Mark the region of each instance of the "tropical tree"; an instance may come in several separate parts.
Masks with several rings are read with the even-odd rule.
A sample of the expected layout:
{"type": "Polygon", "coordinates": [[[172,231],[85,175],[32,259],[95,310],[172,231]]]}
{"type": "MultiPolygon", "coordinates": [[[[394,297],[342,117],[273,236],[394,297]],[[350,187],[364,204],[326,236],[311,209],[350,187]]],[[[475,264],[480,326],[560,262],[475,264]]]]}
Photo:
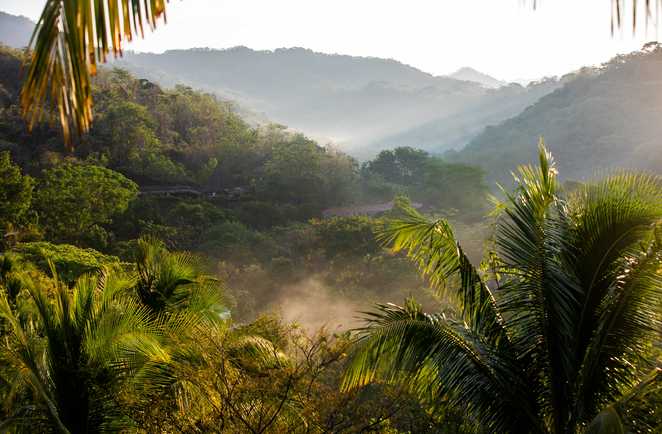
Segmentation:
{"type": "Polygon", "coordinates": [[[110,51],[115,56],[121,55],[124,43],[132,40],[135,35],[143,35],[145,25],[155,29],[158,19],[165,16],[167,0],[100,0],[47,0],[30,43],[33,50],[21,97],[22,111],[31,126],[41,118],[46,101],[55,104],[66,142],[70,140],[71,134],[86,132],[90,126],[92,118],[91,76],[96,74],[97,64],[106,62],[110,51]]]}
{"type": "Polygon", "coordinates": [[[5,248],[20,240],[39,235],[39,230],[34,223],[29,222],[33,216],[30,210],[34,185],[34,181],[30,176],[21,174],[21,168],[13,162],[9,151],[1,151],[0,156],[0,197],[0,249],[5,248]]]}
{"type": "Polygon", "coordinates": [[[382,240],[398,251],[405,249],[434,287],[456,301],[453,310],[427,315],[412,299],[403,306],[381,305],[367,317],[367,325],[359,330],[358,349],[348,370],[343,387],[350,388],[365,385],[378,378],[408,382],[425,400],[464,409],[468,420],[487,432],[574,433],[588,428],[590,432],[621,432],[627,403],[662,385],[662,370],[644,357],[648,345],[660,339],[662,303],[662,177],[619,172],[566,195],[560,189],[552,157],[541,143],[539,167],[520,167],[515,193],[507,194],[495,227],[495,251],[482,271],[470,263],[446,220],[430,221],[409,207],[403,217],[388,224],[381,233],[382,240]]]}
{"type": "Polygon", "coordinates": [[[4,230],[6,225],[18,223],[25,215],[30,207],[34,181],[28,176],[22,174],[19,166],[12,163],[10,154],[7,150],[0,153],[0,179],[2,179],[0,186],[0,233],[4,230]]]}
{"type": "Polygon", "coordinates": [[[131,201],[137,196],[138,188],[135,183],[119,173],[104,167],[86,164],[66,163],[44,171],[34,198],[34,206],[50,240],[104,247],[107,242],[108,235],[103,226],[109,224],[114,217],[126,211],[131,201]]]}
{"type": "Polygon", "coordinates": [[[135,263],[137,270],[137,279],[135,285],[135,291],[140,300],[155,315],[168,313],[173,314],[185,310],[191,315],[196,315],[214,322],[227,318],[228,312],[223,305],[222,291],[218,280],[201,272],[201,266],[193,255],[187,252],[170,252],[161,241],[150,238],[143,238],[138,241],[135,256],[135,263]]]}
{"type": "Polygon", "coordinates": [[[25,297],[16,300],[17,287],[10,296],[5,288],[0,287],[0,316],[4,321],[0,377],[0,384],[11,390],[4,394],[4,404],[10,408],[9,416],[2,424],[2,429],[36,427],[42,425],[63,433],[95,432],[114,423],[120,413],[114,398],[118,388],[130,381],[140,367],[148,361],[155,362],[166,360],[167,354],[160,343],[161,327],[151,317],[148,310],[134,297],[127,295],[132,281],[121,273],[105,270],[96,275],[85,275],[78,280],[72,290],[55,277],[48,284],[28,285],[20,289],[25,297]]]}
{"type": "Polygon", "coordinates": [[[7,223],[17,223],[25,214],[30,208],[30,203],[32,199],[33,180],[29,176],[21,174],[21,168],[17,165],[12,163],[11,156],[7,150],[0,153],[0,179],[2,179],[2,185],[0,185],[0,227],[7,223]]]}

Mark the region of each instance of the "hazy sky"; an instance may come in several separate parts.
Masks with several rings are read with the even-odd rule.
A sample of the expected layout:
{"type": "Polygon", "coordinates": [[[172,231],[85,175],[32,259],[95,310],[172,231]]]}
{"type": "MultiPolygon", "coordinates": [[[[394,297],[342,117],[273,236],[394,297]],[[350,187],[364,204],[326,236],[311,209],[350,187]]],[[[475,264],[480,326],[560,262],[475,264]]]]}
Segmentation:
{"type": "MultiPolygon", "coordinates": [[[[159,52],[173,48],[207,47],[224,48],[241,45],[256,49],[300,46],[323,52],[392,58],[435,74],[449,73],[462,66],[470,66],[502,79],[534,78],[565,73],[582,66],[601,63],[616,54],[639,49],[645,41],[657,38],[656,28],[650,28],[647,36],[643,24],[637,37],[632,37],[631,27],[612,37],[610,31],[611,0],[538,0],[538,9],[534,12],[530,0],[224,0],[171,0],[168,11],[168,24],[146,38],[131,45],[132,50],[159,52]]],[[[0,0],[0,10],[37,19],[45,0],[0,0]]]]}

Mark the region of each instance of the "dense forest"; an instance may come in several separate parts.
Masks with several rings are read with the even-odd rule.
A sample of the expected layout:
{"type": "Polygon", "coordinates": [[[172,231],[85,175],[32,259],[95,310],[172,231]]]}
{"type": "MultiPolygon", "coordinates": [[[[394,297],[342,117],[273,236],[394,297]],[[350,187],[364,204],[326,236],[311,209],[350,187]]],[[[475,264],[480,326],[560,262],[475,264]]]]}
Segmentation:
{"type": "MultiPolygon", "coordinates": [[[[103,70],[94,81],[95,121],[92,130],[70,149],[63,144],[58,126],[42,122],[30,133],[18,111],[22,53],[5,48],[0,54],[0,140],[2,275],[0,282],[11,290],[5,315],[28,308],[38,280],[44,297],[59,292],[66,298],[69,284],[93,298],[105,296],[107,280],[117,281],[126,291],[139,285],[128,276],[137,271],[142,278],[143,298],[155,310],[185,309],[187,315],[209,315],[209,309],[220,314],[212,323],[214,336],[231,344],[231,355],[214,354],[209,342],[186,341],[187,346],[208,351],[209,362],[199,375],[213,375],[200,381],[238,381],[236,393],[249,403],[252,395],[267,393],[274,402],[262,402],[251,418],[243,419],[240,409],[220,408],[211,413],[202,403],[188,422],[169,410],[179,399],[155,390],[141,390],[139,402],[126,395],[138,383],[113,383],[113,391],[90,377],[79,377],[83,388],[94,382],[94,390],[57,392],[87,394],[89,414],[61,414],[66,424],[85,424],[74,432],[94,431],[111,423],[172,431],[199,429],[206,431],[233,410],[224,432],[279,432],[288,423],[298,425],[303,417],[312,431],[406,430],[447,432],[441,420],[429,415],[408,390],[386,385],[350,394],[341,393],[339,385],[351,341],[345,330],[356,323],[356,312],[379,300],[400,301],[411,294],[432,308],[440,302],[406,258],[388,253],[373,232],[398,204],[418,203],[428,211],[456,219],[476,260],[480,259],[485,224],[481,223],[487,191],[481,171],[473,166],[448,163],[421,150],[402,148],[386,151],[365,164],[276,125],[254,128],[237,116],[232,103],[181,86],[167,90],[119,69],[103,70]],[[187,309],[180,306],[183,294],[193,291],[197,301],[187,309]],[[213,378],[220,363],[232,368],[228,378],[213,378]],[[365,205],[378,204],[377,211],[362,216],[365,205]],[[236,329],[216,320],[230,317],[236,329]],[[84,278],[104,269],[102,277],[84,278]]],[[[11,403],[30,402],[28,390],[11,390],[0,387],[5,408],[2,418],[20,428],[24,418],[34,421],[41,410],[12,407],[11,403]]],[[[139,308],[132,319],[125,310],[137,307],[122,307],[126,327],[146,327],[139,308]]],[[[104,375],[82,359],[69,375],[104,375]]],[[[162,325],[171,338],[184,339],[171,323],[162,325]]],[[[215,383],[218,400],[228,399],[221,383],[215,383]]],[[[101,337],[85,335],[97,345],[112,345],[101,337]]],[[[129,336],[134,345],[142,345],[149,336],[129,336]]],[[[173,339],[167,346],[188,352],[173,339]]],[[[74,309],[83,309],[75,298],[68,301],[74,309]]],[[[100,315],[119,315],[110,307],[100,315]]],[[[5,370],[2,382],[15,374],[5,370]]],[[[48,417],[37,423],[49,426],[48,417]]],[[[4,358],[9,367],[17,361],[4,358]]]]}
{"type": "MultiPolygon", "coordinates": [[[[82,24],[93,15],[49,1],[32,49],[0,48],[0,432],[121,433],[490,433],[591,434],[658,433],[662,424],[662,180],[654,130],[660,47],[651,44],[642,51],[559,79],[510,86],[468,68],[451,77],[436,77],[392,60],[321,54],[299,48],[260,52],[248,49],[171,51],[161,55],[135,55],[82,76],[70,73],[111,48],[79,49],[82,24]],[[268,94],[253,107],[278,107],[277,121],[291,119],[318,132],[350,119],[371,155],[363,161],[247,109],[245,104],[268,94]],[[389,122],[394,100],[409,118],[389,122]],[[467,148],[442,155],[433,153],[472,139],[467,148]],[[648,173],[615,169],[616,164],[647,169],[648,173]],[[612,169],[589,178],[584,175],[598,167],[612,169]],[[387,100],[384,110],[366,108],[387,100]],[[482,128],[523,112],[498,126],[482,128]],[[443,101],[452,103],[447,110],[436,110],[443,101]],[[385,128],[369,132],[378,119],[385,128]],[[266,71],[281,84],[263,79],[266,71]],[[495,180],[503,186],[494,196],[495,180]]],[[[165,3],[154,1],[150,7],[108,11],[108,23],[118,23],[121,12],[128,27],[105,29],[105,18],[94,21],[101,41],[106,31],[118,41],[165,13],[165,3]]]]}
{"type": "Polygon", "coordinates": [[[565,78],[563,87],[547,95],[515,117],[487,128],[461,150],[445,154],[452,160],[477,163],[486,171],[489,180],[510,184],[508,173],[518,165],[535,159],[537,140],[541,135],[557,157],[565,179],[581,180],[590,178],[598,172],[620,167],[658,172],[662,169],[662,155],[659,144],[660,130],[658,121],[660,114],[659,98],[662,94],[662,83],[659,72],[662,61],[662,46],[651,42],[640,51],[617,57],[598,67],[585,68],[565,78]]]}
{"type": "MultiPolygon", "coordinates": [[[[236,317],[247,319],[290,300],[289,292],[310,292],[310,298],[338,296],[339,304],[359,305],[386,297],[396,302],[411,291],[422,291],[422,283],[406,260],[384,254],[371,231],[379,220],[360,215],[365,205],[378,209],[368,214],[377,218],[392,208],[394,199],[407,198],[430,212],[450,217],[463,227],[475,259],[480,259],[487,191],[480,169],[463,164],[450,164],[423,151],[405,147],[383,152],[376,158],[361,165],[346,155],[274,125],[254,129],[233,112],[232,104],[185,87],[164,90],[149,81],[136,79],[125,71],[114,69],[101,73],[95,81],[96,118],[93,128],[70,153],[61,142],[58,129],[45,124],[28,134],[17,107],[20,67],[19,54],[6,49],[0,57],[4,105],[0,114],[0,140],[5,171],[19,166],[14,191],[20,191],[21,212],[7,212],[2,224],[7,246],[32,241],[43,247],[45,242],[91,248],[126,261],[139,237],[156,237],[174,249],[191,251],[204,256],[215,273],[222,273],[235,295],[236,317]]],[[[319,325],[335,317],[330,313],[314,320],[319,325]]]]}
{"type": "Polygon", "coordinates": [[[526,87],[516,84],[493,89],[476,82],[445,76],[434,76],[394,60],[325,54],[301,48],[279,49],[272,51],[256,51],[241,46],[225,50],[198,49],[168,51],[162,54],[130,53],[119,61],[120,65],[142,77],[147,77],[158,83],[171,86],[180,83],[191,84],[238,102],[242,108],[256,114],[250,117],[258,121],[265,117],[313,135],[321,141],[332,141],[341,145],[345,151],[362,158],[372,158],[381,150],[402,145],[440,151],[459,147],[478,134],[483,127],[512,117],[544,95],[559,87],[554,78],[526,87]],[[417,137],[405,141],[409,131],[434,120],[445,121],[448,137],[416,141],[417,137]],[[390,138],[401,135],[403,142],[395,142],[390,138]]]}

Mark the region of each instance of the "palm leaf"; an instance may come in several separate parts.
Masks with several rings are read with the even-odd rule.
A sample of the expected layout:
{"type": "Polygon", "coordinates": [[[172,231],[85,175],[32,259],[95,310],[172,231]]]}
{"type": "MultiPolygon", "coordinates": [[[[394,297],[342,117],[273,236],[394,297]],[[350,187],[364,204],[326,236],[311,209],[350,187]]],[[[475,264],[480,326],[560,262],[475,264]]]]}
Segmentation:
{"type": "MultiPolygon", "coordinates": [[[[626,428],[626,424],[623,416],[624,410],[630,401],[644,398],[649,394],[656,390],[662,389],[662,368],[656,368],[645,378],[617,400],[606,407],[592,420],[587,429],[587,434],[620,433],[630,432],[626,428]]],[[[660,428],[659,427],[649,427],[652,429],[660,428]]]]}
{"type": "Polygon", "coordinates": [[[135,289],[140,300],[156,314],[167,313],[171,314],[185,310],[190,313],[197,312],[198,320],[211,321],[222,321],[227,312],[224,307],[223,293],[220,282],[215,278],[202,273],[197,258],[188,252],[170,252],[161,241],[149,238],[139,240],[135,261],[137,270],[137,277],[135,281],[135,289]]]}
{"type": "Polygon", "coordinates": [[[483,283],[483,278],[465,258],[446,221],[431,222],[412,210],[404,208],[404,217],[388,223],[379,236],[397,251],[405,250],[437,289],[453,294],[460,307],[462,321],[455,321],[443,314],[425,315],[413,302],[404,307],[379,305],[377,312],[369,313],[367,326],[359,331],[358,348],[345,378],[345,387],[356,387],[380,378],[407,383],[423,396],[465,408],[469,419],[489,432],[574,432],[591,424],[591,430],[622,428],[624,417],[618,406],[642,378],[652,362],[644,358],[648,344],[658,341],[662,324],[662,273],[662,180],[658,177],[620,173],[587,185],[566,199],[558,185],[554,163],[541,140],[538,167],[522,166],[515,177],[518,188],[502,202],[496,224],[495,291],[483,283]],[[499,405],[492,402],[500,392],[499,405]]]}
{"type": "Polygon", "coordinates": [[[112,379],[119,381],[129,377],[145,363],[167,360],[168,356],[161,342],[162,329],[149,310],[127,292],[126,288],[120,288],[121,282],[128,283],[130,279],[109,276],[110,271],[104,270],[97,275],[83,275],[71,289],[56,280],[53,298],[49,298],[42,287],[30,287],[28,293],[38,312],[36,326],[28,329],[15,317],[4,291],[0,300],[0,315],[8,320],[11,325],[12,344],[8,345],[6,353],[20,375],[20,381],[34,390],[38,402],[45,405],[52,423],[61,432],[86,430],[101,426],[106,418],[113,413],[112,403],[108,398],[110,390],[102,389],[114,386],[112,379]],[[92,376],[101,372],[105,373],[94,398],[92,388],[92,376]]]}
{"type": "Polygon", "coordinates": [[[135,35],[143,35],[144,23],[154,28],[159,18],[165,16],[166,0],[47,0],[30,42],[32,52],[26,78],[23,85],[21,96],[22,113],[31,129],[42,117],[47,103],[56,109],[66,143],[71,144],[73,134],[82,134],[89,129],[92,119],[92,98],[90,77],[96,73],[97,64],[105,62],[110,51],[116,56],[121,55],[124,42],[132,40],[135,35]]]}
{"type": "Polygon", "coordinates": [[[572,248],[567,237],[568,227],[567,206],[560,198],[554,161],[541,140],[539,147],[539,167],[528,166],[520,167],[515,179],[518,185],[514,194],[508,194],[504,214],[497,227],[496,244],[499,256],[503,263],[500,273],[503,279],[499,308],[506,319],[507,328],[513,332],[513,341],[522,355],[526,355],[533,372],[545,374],[531,379],[533,388],[537,389],[543,410],[552,414],[556,430],[560,430],[568,418],[568,381],[576,364],[572,347],[572,338],[575,331],[574,314],[577,308],[580,289],[574,276],[566,272],[572,248]]]}
{"type": "Polygon", "coordinates": [[[50,385],[47,377],[44,373],[44,369],[40,352],[38,351],[38,347],[12,311],[5,292],[1,290],[0,295],[0,316],[9,322],[16,344],[5,351],[5,355],[8,356],[21,373],[21,379],[31,387],[45,404],[50,417],[53,421],[58,431],[64,434],[68,434],[69,431],[62,421],[54,398],[50,393],[50,385]]]}
{"type": "Polygon", "coordinates": [[[572,243],[576,245],[576,251],[571,265],[584,290],[581,302],[581,314],[576,324],[578,337],[578,351],[582,352],[586,346],[592,329],[591,325],[596,321],[600,304],[610,289],[611,282],[628,266],[622,263],[623,256],[632,253],[637,254],[640,248],[639,243],[651,233],[654,223],[662,217],[662,179],[654,176],[622,173],[608,177],[598,184],[585,186],[570,198],[573,214],[572,243]]]}
{"type": "Polygon", "coordinates": [[[572,267],[583,289],[579,309],[576,314],[575,350],[578,358],[577,383],[577,417],[586,420],[638,381],[638,363],[646,340],[659,339],[662,284],[658,272],[662,255],[660,251],[659,224],[662,219],[662,179],[653,176],[624,173],[617,173],[596,184],[584,187],[571,198],[573,226],[571,236],[576,247],[572,267]]]}
{"type": "Polygon", "coordinates": [[[377,232],[377,237],[383,244],[391,247],[394,252],[406,251],[408,256],[417,264],[422,275],[428,278],[432,286],[442,293],[449,294],[461,305],[463,319],[478,333],[494,343],[507,342],[508,336],[502,325],[503,321],[496,308],[493,294],[476,269],[472,264],[456,240],[450,224],[445,220],[430,221],[411,207],[404,205],[400,207],[405,217],[387,221],[383,228],[377,232]]]}
{"type": "Polygon", "coordinates": [[[420,311],[420,306],[410,301],[405,307],[390,305],[379,305],[376,311],[368,313],[368,325],[359,331],[360,339],[343,382],[343,388],[348,389],[365,385],[379,378],[394,382],[404,382],[420,395],[439,401],[446,397],[448,405],[464,409],[477,425],[490,432],[543,432],[542,425],[531,405],[535,402],[523,381],[524,376],[517,364],[508,354],[494,349],[463,324],[449,320],[442,315],[427,315],[420,311]]]}
{"type": "Polygon", "coordinates": [[[657,273],[662,259],[662,246],[654,245],[637,257],[630,257],[629,269],[614,282],[612,293],[607,296],[601,314],[598,319],[578,375],[577,386],[578,403],[579,407],[578,416],[586,418],[608,403],[618,399],[624,390],[634,387],[639,378],[638,368],[640,355],[645,353],[647,344],[652,341],[659,340],[662,327],[660,308],[662,304],[662,277],[657,273]]]}

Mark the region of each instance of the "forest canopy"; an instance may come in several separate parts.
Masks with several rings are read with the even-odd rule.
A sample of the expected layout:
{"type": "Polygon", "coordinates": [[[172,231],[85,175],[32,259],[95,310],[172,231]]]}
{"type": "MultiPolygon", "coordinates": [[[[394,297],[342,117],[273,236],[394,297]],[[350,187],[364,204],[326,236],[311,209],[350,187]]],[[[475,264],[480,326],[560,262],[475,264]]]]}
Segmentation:
{"type": "MultiPolygon", "coordinates": [[[[361,163],[338,150],[278,124],[254,125],[242,118],[233,102],[182,85],[167,89],[120,69],[101,69],[91,83],[95,104],[94,122],[73,143],[63,140],[62,125],[37,122],[29,129],[20,110],[21,60],[29,54],[0,48],[0,326],[0,431],[77,433],[94,432],[321,432],[438,433],[501,432],[570,433],[655,432],[660,421],[660,347],[662,183],[659,176],[620,171],[597,181],[561,183],[555,161],[540,140],[537,165],[520,166],[514,175],[515,188],[488,202],[488,182],[495,176],[494,155],[481,160],[482,169],[455,155],[443,157],[402,145],[361,163]]],[[[565,85],[540,103],[569,107],[565,85]]],[[[580,75],[571,85],[589,89],[596,83],[580,75]]],[[[511,154],[523,159],[528,147],[515,145],[511,154]]],[[[620,72],[613,64],[604,76],[620,72]]],[[[521,116],[540,113],[533,106],[521,116]]],[[[566,110],[580,120],[582,111],[566,110]]]]}

